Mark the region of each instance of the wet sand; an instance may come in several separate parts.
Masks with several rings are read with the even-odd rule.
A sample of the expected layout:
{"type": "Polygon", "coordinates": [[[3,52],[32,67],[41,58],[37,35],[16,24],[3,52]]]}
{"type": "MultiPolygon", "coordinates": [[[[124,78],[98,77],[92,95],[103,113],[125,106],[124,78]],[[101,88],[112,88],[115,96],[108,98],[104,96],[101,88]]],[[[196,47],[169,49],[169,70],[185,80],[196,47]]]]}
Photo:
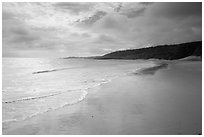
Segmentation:
{"type": "Polygon", "coordinates": [[[144,134],[148,135],[157,134],[175,134],[173,135],[182,134],[201,134],[202,128],[202,64],[200,61],[190,62],[181,62],[177,63],[172,63],[165,69],[161,69],[152,73],[146,73],[145,75],[141,75],[134,74],[122,77],[111,82],[90,90],[86,99],[75,105],[69,106],[53,111],[48,112],[21,122],[15,122],[11,124],[3,124],[3,134],[81,134],[96,134],[100,135],[113,134],[133,134],[140,135],[144,134]]]}

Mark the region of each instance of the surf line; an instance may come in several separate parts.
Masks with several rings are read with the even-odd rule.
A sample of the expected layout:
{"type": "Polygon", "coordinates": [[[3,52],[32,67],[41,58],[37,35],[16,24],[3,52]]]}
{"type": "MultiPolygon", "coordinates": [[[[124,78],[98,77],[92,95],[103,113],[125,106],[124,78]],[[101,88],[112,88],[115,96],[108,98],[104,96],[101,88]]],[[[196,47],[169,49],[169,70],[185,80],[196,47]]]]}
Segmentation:
{"type": "Polygon", "coordinates": [[[70,67],[68,68],[61,68],[57,69],[45,70],[33,72],[32,74],[36,74],[45,73],[57,71],[69,69],[73,69],[78,68],[80,67],[70,67]]]}

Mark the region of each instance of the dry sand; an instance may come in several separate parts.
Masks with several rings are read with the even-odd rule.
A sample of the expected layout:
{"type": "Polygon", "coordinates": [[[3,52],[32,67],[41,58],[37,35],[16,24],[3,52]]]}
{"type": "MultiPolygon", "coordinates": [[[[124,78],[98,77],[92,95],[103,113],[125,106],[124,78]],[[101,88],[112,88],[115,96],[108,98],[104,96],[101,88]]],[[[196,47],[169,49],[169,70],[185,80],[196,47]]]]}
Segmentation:
{"type": "Polygon", "coordinates": [[[96,88],[90,90],[86,99],[75,105],[69,106],[42,114],[24,121],[10,124],[3,124],[3,134],[137,134],[135,135],[144,134],[200,134],[202,130],[202,77],[201,62],[182,62],[178,63],[172,64],[166,69],[162,69],[151,75],[131,75],[120,78],[96,88]]]}

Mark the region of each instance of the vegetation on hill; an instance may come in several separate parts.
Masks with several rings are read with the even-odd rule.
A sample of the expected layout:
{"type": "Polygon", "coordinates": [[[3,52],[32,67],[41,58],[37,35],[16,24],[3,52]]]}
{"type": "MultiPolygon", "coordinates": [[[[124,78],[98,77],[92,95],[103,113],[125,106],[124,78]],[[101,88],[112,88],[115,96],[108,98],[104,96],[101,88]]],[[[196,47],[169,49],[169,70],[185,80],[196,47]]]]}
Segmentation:
{"type": "Polygon", "coordinates": [[[196,42],[191,42],[178,44],[170,45],[163,45],[152,47],[137,49],[128,50],[118,51],[113,52],[102,56],[96,57],[96,59],[149,59],[153,58],[156,59],[160,59],[173,60],[182,58],[190,56],[202,56],[202,41],[194,41],[196,42]]]}

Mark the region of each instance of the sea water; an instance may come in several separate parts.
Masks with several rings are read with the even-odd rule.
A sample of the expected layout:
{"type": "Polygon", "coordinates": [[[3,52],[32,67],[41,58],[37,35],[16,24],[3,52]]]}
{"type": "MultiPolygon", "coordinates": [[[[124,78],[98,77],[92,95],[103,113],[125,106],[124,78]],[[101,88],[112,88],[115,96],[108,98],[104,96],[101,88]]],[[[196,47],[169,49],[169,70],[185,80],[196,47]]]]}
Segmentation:
{"type": "Polygon", "coordinates": [[[74,105],[84,100],[89,93],[89,89],[91,89],[102,85],[120,77],[125,76],[143,68],[154,66],[156,64],[152,61],[134,60],[105,60],[83,59],[56,59],[34,58],[3,58],[2,77],[3,75],[2,84],[2,119],[3,123],[26,120],[37,115],[45,113],[49,111],[54,111],[57,109],[64,107],[69,107],[70,105],[74,105]]]}

